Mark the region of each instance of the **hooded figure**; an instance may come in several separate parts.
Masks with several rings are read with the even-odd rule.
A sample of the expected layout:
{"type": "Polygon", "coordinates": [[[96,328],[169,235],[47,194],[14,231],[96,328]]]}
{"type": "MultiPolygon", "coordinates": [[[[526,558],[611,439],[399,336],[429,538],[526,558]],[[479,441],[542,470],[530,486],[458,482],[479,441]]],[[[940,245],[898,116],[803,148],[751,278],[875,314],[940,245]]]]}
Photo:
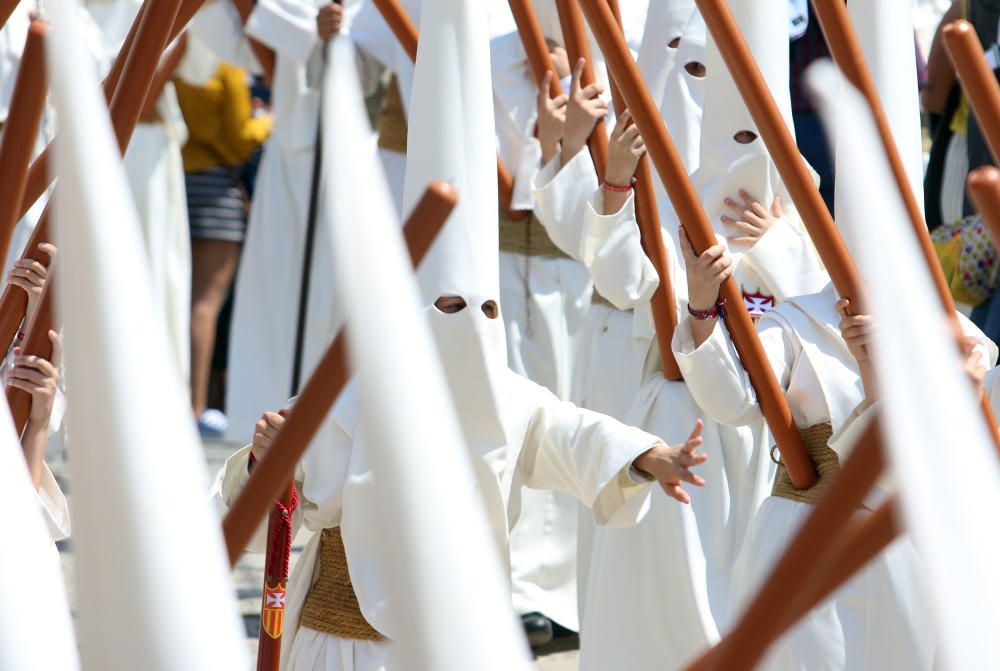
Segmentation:
{"type": "Polygon", "coordinates": [[[686,41],[685,37],[686,27],[695,12],[695,4],[693,0],[663,0],[652,3],[646,17],[646,27],[638,52],[636,63],[654,101],[662,101],[667,79],[679,54],[680,45],[686,41]]]}
{"type": "MultiPolygon", "coordinates": [[[[660,113],[689,175],[698,168],[702,121],[702,110],[704,106],[706,70],[706,27],[700,12],[693,10],[674,51],[672,64],[665,77],[662,97],[653,99],[660,101],[660,113]]],[[[658,199],[663,201],[668,195],[657,177],[658,199]]]]}
{"type": "MultiPolygon", "coordinates": [[[[456,185],[460,200],[417,272],[422,298],[476,474],[475,481],[440,483],[443,488],[474,490],[482,501],[499,554],[505,558],[508,535],[520,514],[522,485],[557,490],[574,496],[592,508],[599,523],[632,524],[644,514],[651,483],[636,467],[648,465],[668,488],[671,478],[695,478],[674,470],[679,463],[696,464],[701,458],[690,455],[697,440],[685,448],[668,448],[655,437],[565,402],[508,369],[498,284],[495,158],[486,15],[482,5],[473,1],[425,0],[422,16],[423,37],[415,71],[411,115],[414,132],[409,135],[405,204],[412,205],[433,178],[444,177],[456,185]]],[[[371,531],[379,524],[379,490],[370,465],[371,445],[361,418],[353,384],[344,391],[323,434],[315,440],[296,470],[300,504],[292,522],[318,532],[306,547],[290,578],[282,657],[287,669],[386,669],[392,642],[408,624],[395,617],[387,576],[404,560],[371,531]]],[[[218,480],[219,501],[227,507],[246,481],[251,446],[230,457],[218,480]]],[[[330,77],[352,77],[352,65],[340,58],[331,63],[330,77]]],[[[331,109],[325,117],[335,133],[356,133],[361,129],[343,127],[331,109]]],[[[360,99],[347,100],[356,87],[342,86],[343,104],[361,107],[360,99]]],[[[356,194],[335,194],[329,202],[346,202],[356,194]]],[[[413,472],[413,477],[434,478],[436,474],[413,472]]]]}

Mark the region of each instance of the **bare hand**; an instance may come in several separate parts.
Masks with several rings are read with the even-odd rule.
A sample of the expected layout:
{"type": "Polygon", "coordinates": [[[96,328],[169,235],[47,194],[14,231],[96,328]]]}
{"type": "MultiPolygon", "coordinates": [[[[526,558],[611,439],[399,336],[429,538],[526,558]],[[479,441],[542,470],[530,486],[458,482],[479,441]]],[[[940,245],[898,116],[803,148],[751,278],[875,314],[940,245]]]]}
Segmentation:
{"type": "Polygon", "coordinates": [[[563,166],[583,149],[598,121],[607,116],[607,103],[600,98],[604,88],[596,82],[581,88],[581,79],[586,61],[580,58],[573,71],[569,98],[567,108],[562,150],[562,160],[563,166]]]}
{"type": "Polygon", "coordinates": [[[285,416],[288,409],[283,409],[277,413],[268,411],[264,412],[260,419],[255,425],[255,429],[252,442],[251,453],[256,461],[262,459],[265,453],[270,447],[274,440],[278,432],[285,422],[285,416]]]}
{"type": "Polygon", "coordinates": [[[972,381],[976,389],[978,394],[982,394],[984,386],[985,377],[988,371],[987,364],[983,355],[976,349],[979,344],[979,340],[972,336],[966,336],[962,335],[961,340],[961,349],[964,360],[964,367],[966,372],[972,381]]]}
{"type": "Polygon", "coordinates": [[[565,127],[568,96],[561,94],[554,98],[550,98],[550,87],[553,76],[552,71],[547,71],[539,89],[537,102],[538,116],[538,139],[543,155],[543,164],[547,164],[560,150],[565,127]]]}
{"type": "Polygon", "coordinates": [[[732,275],[734,268],[732,260],[726,253],[725,247],[719,244],[711,246],[700,255],[696,255],[683,227],[680,228],[680,241],[688,282],[688,300],[690,308],[697,311],[705,311],[710,309],[717,303],[721,284],[732,275]]]}
{"type": "Polygon", "coordinates": [[[52,412],[60,377],[59,369],[62,353],[61,339],[56,332],[50,330],[48,335],[52,345],[52,355],[50,360],[38,356],[22,355],[20,346],[14,348],[13,366],[7,377],[7,386],[27,392],[32,398],[29,420],[47,426],[52,412]]]}
{"type": "Polygon", "coordinates": [[[633,463],[634,467],[657,480],[667,495],[685,504],[690,503],[690,497],[682,487],[682,481],[700,487],[705,484],[704,479],[688,470],[705,462],[708,457],[704,453],[696,454],[696,450],[703,442],[701,435],[703,424],[702,420],[698,420],[696,426],[684,444],[670,447],[661,444],[640,455],[633,463]]]}
{"type": "Polygon", "coordinates": [[[626,110],[618,119],[610,138],[608,160],[605,179],[608,184],[619,186],[626,186],[631,182],[639,161],[646,151],[646,147],[637,127],[631,120],[631,114],[626,110]]]}
{"type": "Polygon", "coordinates": [[[850,301],[846,299],[840,299],[836,305],[836,309],[841,318],[839,328],[851,354],[859,364],[869,362],[872,338],[876,329],[876,323],[874,317],[870,315],[849,315],[850,301]]]}
{"type": "MultiPolygon", "coordinates": [[[[23,258],[17,260],[8,274],[8,284],[23,289],[27,295],[28,302],[25,314],[24,324],[29,325],[35,312],[48,277],[48,267],[41,262],[27,258],[23,258]]],[[[50,264],[57,251],[56,247],[49,243],[40,243],[37,248],[50,257],[50,264]]]]}
{"type": "Polygon", "coordinates": [[[343,11],[343,7],[335,3],[331,3],[319,8],[317,16],[317,29],[318,35],[321,40],[326,40],[339,32],[341,26],[343,11]]]}
{"type": "Polygon", "coordinates": [[[775,197],[772,203],[770,211],[746,191],[742,189],[739,194],[743,202],[741,206],[727,197],[724,202],[733,212],[736,218],[724,215],[720,219],[728,227],[738,234],[727,238],[731,245],[742,245],[748,247],[752,247],[782,218],[783,214],[779,197],[775,197]]]}

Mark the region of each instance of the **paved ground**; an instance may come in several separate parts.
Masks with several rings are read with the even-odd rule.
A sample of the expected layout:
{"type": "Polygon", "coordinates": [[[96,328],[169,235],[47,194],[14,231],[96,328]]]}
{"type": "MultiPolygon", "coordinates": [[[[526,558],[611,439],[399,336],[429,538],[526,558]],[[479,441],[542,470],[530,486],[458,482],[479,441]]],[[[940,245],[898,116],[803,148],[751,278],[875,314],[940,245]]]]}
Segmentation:
{"type": "MultiPolygon", "coordinates": [[[[263,556],[258,554],[245,554],[234,571],[234,580],[247,633],[247,645],[252,655],[256,655],[256,638],[259,627],[263,556]]],[[[576,650],[577,642],[575,637],[557,641],[537,651],[536,670],[541,671],[576,671],[578,667],[576,650]]],[[[237,446],[214,442],[205,444],[206,465],[209,476],[213,477],[224,461],[237,446]]],[[[59,544],[71,607],[75,604],[74,578],[71,542],[59,544]]],[[[69,480],[68,468],[61,460],[50,456],[49,464],[66,493],[72,508],[72,484],[69,480]]],[[[305,541],[300,535],[293,544],[293,563],[301,551],[305,541]]]]}

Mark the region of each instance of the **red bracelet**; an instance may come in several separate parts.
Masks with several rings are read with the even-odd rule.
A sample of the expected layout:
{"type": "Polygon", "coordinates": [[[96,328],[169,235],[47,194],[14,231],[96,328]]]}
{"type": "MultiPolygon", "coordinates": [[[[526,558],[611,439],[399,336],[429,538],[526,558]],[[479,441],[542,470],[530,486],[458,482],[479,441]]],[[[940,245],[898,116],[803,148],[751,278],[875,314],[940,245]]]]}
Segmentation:
{"type": "Polygon", "coordinates": [[[619,193],[625,193],[629,192],[633,190],[633,186],[631,183],[624,186],[614,185],[604,180],[601,185],[602,188],[609,191],[619,193]]]}
{"type": "Polygon", "coordinates": [[[716,318],[723,314],[723,307],[725,304],[725,299],[720,297],[711,308],[703,311],[693,309],[688,303],[688,312],[694,319],[701,320],[707,320],[716,318]]]}

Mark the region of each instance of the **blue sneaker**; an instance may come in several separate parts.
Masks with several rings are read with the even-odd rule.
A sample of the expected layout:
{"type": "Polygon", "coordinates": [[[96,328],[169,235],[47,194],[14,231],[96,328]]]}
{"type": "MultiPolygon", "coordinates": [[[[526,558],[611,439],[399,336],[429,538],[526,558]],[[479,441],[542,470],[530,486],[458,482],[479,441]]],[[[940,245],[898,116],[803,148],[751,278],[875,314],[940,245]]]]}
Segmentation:
{"type": "Polygon", "coordinates": [[[200,435],[204,438],[222,438],[228,427],[228,420],[225,414],[219,410],[215,409],[208,409],[198,418],[198,428],[200,435]]]}

